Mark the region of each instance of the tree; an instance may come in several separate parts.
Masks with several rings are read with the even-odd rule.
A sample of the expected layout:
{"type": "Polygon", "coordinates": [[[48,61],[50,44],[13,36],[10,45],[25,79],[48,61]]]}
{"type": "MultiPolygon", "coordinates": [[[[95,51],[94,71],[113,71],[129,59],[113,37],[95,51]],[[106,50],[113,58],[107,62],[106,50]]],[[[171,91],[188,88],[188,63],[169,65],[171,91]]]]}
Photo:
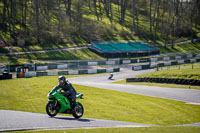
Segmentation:
{"type": "Polygon", "coordinates": [[[152,10],[153,0],[150,0],[149,12],[149,16],[150,28],[150,32],[152,32],[152,10]]]}
{"type": "Polygon", "coordinates": [[[104,8],[106,12],[106,15],[109,19],[112,24],[113,19],[112,8],[112,0],[103,0],[104,8]]]}
{"type": "Polygon", "coordinates": [[[33,3],[33,7],[35,10],[35,16],[36,30],[36,35],[37,43],[40,43],[40,23],[39,20],[40,22],[39,15],[40,17],[39,10],[40,10],[39,7],[39,1],[38,0],[34,0],[33,3]]]}
{"type": "Polygon", "coordinates": [[[97,19],[98,22],[99,20],[99,14],[98,14],[96,2],[98,2],[96,0],[92,1],[94,2],[94,7],[97,19]]]}
{"type": "Polygon", "coordinates": [[[138,19],[138,0],[132,0],[132,11],[133,23],[133,27],[134,31],[136,31],[137,32],[139,27],[138,26],[138,22],[139,24],[138,19]]]}
{"type": "Polygon", "coordinates": [[[70,23],[72,22],[71,15],[71,3],[72,5],[71,0],[64,0],[64,2],[66,10],[66,14],[68,15],[70,23]]]}
{"type": "Polygon", "coordinates": [[[128,1],[129,0],[121,0],[121,16],[120,23],[123,24],[124,24],[124,21],[127,7],[128,1]]]}

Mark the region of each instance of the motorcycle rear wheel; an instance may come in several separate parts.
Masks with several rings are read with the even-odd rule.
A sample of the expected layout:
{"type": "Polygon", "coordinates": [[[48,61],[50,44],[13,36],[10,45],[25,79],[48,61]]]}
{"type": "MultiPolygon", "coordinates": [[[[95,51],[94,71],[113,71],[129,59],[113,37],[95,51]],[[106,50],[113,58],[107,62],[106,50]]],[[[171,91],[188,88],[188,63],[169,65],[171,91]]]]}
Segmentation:
{"type": "Polygon", "coordinates": [[[59,110],[55,107],[54,102],[48,102],[46,106],[46,111],[49,116],[53,117],[57,115],[58,111],[59,110]]]}
{"type": "Polygon", "coordinates": [[[76,103],[76,104],[74,112],[72,114],[74,117],[78,119],[83,116],[84,110],[83,105],[81,103],[77,102],[76,103]]]}

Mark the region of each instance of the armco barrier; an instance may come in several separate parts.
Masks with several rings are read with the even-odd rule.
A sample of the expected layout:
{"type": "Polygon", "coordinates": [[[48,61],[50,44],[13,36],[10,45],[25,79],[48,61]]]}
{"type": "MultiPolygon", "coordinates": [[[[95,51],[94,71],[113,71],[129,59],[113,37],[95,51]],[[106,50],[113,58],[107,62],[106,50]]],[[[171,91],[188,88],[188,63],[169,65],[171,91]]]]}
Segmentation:
{"type": "Polygon", "coordinates": [[[191,63],[190,60],[184,60],[184,63],[191,63]]]}
{"type": "MultiPolygon", "coordinates": [[[[155,62],[160,61],[178,60],[182,60],[189,59],[197,57],[200,57],[200,54],[187,54],[189,55],[167,56],[159,57],[143,58],[139,59],[123,60],[91,60],[83,61],[85,60],[75,61],[71,61],[73,62],[68,61],[62,64],[33,64],[25,64],[28,65],[29,71],[43,71],[51,69],[75,69],[73,68],[79,69],[79,66],[97,65],[116,65],[123,64],[136,63],[155,62]]],[[[16,68],[20,66],[26,66],[24,65],[10,65],[10,72],[16,72],[16,68]]],[[[178,64],[177,61],[172,61],[171,64],[172,65],[176,65],[178,64]]],[[[198,63],[198,58],[197,61],[198,63]]]]}
{"type": "Polygon", "coordinates": [[[57,67],[58,69],[57,64],[50,64],[49,66],[48,64],[48,69],[57,69],[57,67]]]}
{"type": "MultiPolygon", "coordinates": [[[[63,71],[55,72],[26,72],[25,75],[26,78],[30,77],[41,76],[47,76],[62,75],[70,75],[85,74],[89,74],[102,73],[109,72],[107,73],[118,72],[120,71],[120,68],[108,68],[106,69],[96,69],[76,70],[63,71]]],[[[21,77],[19,76],[17,76],[17,78],[21,77]]],[[[16,74],[18,75],[18,73],[16,74]]]]}
{"type": "Polygon", "coordinates": [[[88,64],[88,62],[84,62],[80,61],[79,64],[79,65],[83,66],[87,66],[88,64]]]}
{"type": "Polygon", "coordinates": [[[59,70],[58,75],[68,75],[69,74],[68,71],[60,71],[59,70]]]}
{"type": "Polygon", "coordinates": [[[177,65],[179,63],[177,61],[173,61],[172,63],[171,61],[171,65],[177,65]]]}
{"type": "Polygon", "coordinates": [[[112,73],[113,72],[113,68],[109,68],[107,69],[106,70],[107,73],[112,73]]]}
{"type": "Polygon", "coordinates": [[[115,72],[119,72],[120,70],[120,68],[114,68],[113,71],[115,72]]]}
{"type": "Polygon", "coordinates": [[[64,69],[68,68],[68,64],[60,64],[62,65],[58,65],[57,68],[60,69],[64,69]]]}
{"type": "Polygon", "coordinates": [[[97,73],[97,69],[88,69],[88,74],[93,74],[97,73]]]}
{"type": "Polygon", "coordinates": [[[177,84],[188,85],[192,85],[199,86],[200,84],[200,80],[190,79],[180,79],[164,78],[149,78],[145,77],[143,78],[128,78],[127,77],[126,82],[145,82],[160,83],[166,83],[177,84]]]}
{"type": "Polygon", "coordinates": [[[150,69],[150,65],[142,65],[142,70],[149,69],[150,69]]]}
{"type": "Polygon", "coordinates": [[[153,63],[155,64],[150,64],[150,68],[153,68],[157,67],[157,64],[153,63]]]}
{"type": "Polygon", "coordinates": [[[158,58],[150,58],[151,63],[152,62],[154,62],[158,61],[158,58]]]}
{"type": "Polygon", "coordinates": [[[171,62],[164,62],[164,66],[170,66],[171,64],[171,62]]]}
{"type": "Polygon", "coordinates": [[[48,66],[37,66],[37,70],[39,71],[44,70],[48,70],[48,66]]]}
{"type": "Polygon", "coordinates": [[[68,71],[68,74],[71,75],[78,75],[79,73],[79,71],[77,70],[72,70],[68,71]]]}
{"type": "Polygon", "coordinates": [[[141,58],[143,59],[139,59],[139,63],[143,63],[148,62],[151,60],[148,58],[141,58]]]}
{"type": "Polygon", "coordinates": [[[137,59],[133,59],[132,61],[131,59],[131,63],[138,63],[138,60],[137,59]]]}
{"type": "Polygon", "coordinates": [[[183,60],[178,60],[177,63],[180,64],[184,64],[186,62],[183,60]]]}
{"type": "Polygon", "coordinates": [[[48,74],[47,72],[48,76],[53,76],[58,75],[58,72],[48,72],[48,74]]]}
{"type": "Polygon", "coordinates": [[[106,62],[104,61],[98,61],[98,65],[106,65],[106,62]]]}
{"type": "Polygon", "coordinates": [[[106,65],[115,65],[116,64],[115,61],[106,61],[106,65]]]}
{"type": "Polygon", "coordinates": [[[197,60],[195,59],[190,59],[190,62],[193,63],[197,62],[197,60]]]}
{"type": "Polygon", "coordinates": [[[132,69],[133,70],[135,71],[142,70],[142,66],[133,66],[132,69]]]}
{"type": "Polygon", "coordinates": [[[95,66],[99,63],[96,62],[88,62],[88,66],[95,66]]]}
{"type": "Polygon", "coordinates": [[[122,60],[122,64],[130,64],[131,62],[131,60],[122,60]]]}
{"type": "Polygon", "coordinates": [[[0,80],[8,79],[12,79],[12,74],[5,74],[7,75],[4,74],[2,75],[0,75],[0,80]]]}
{"type": "Polygon", "coordinates": [[[163,67],[164,65],[164,63],[160,63],[159,62],[158,67],[163,67]]]}
{"type": "Polygon", "coordinates": [[[175,60],[175,56],[170,56],[170,60],[175,60]]]}
{"type": "Polygon", "coordinates": [[[97,69],[97,73],[105,73],[106,71],[106,69],[97,69]]]}
{"type": "Polygon", "coordinates": [[[132,70],[136,71],[139,70],[143,70],[153,68],[167,66],[177,65],[187,63],[191,63],[200,62],[200,59],[188,59],[184,60],[181,60],[169,62],[160,63],[156,64],[157,63],[151,64],[149,64],[137,66],[133,66],[132,69],[132,70]]]}
{"type": "Polygon", "coordinates": [[[88,74],[88,70],[78,70],[78,74],[88,74]]]}
{"type": "Polygon", "coordinates": [[[35,72],[27,72],[29,73],[25,73],[25,77],[33,77],[37,76],[37,73],[35,72]]]}
{"type": "Polygon", "coordinates": [[[37,71],[36,76],[48,76],[48,73],[46,72],[38,72],[37,71]]]}

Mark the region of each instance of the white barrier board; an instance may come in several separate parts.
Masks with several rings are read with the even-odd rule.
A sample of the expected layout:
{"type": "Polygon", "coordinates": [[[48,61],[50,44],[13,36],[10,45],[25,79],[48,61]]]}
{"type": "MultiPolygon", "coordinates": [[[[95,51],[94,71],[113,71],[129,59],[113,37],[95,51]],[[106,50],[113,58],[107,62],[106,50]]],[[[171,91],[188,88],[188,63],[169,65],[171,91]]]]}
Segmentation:
{"type": "Polygon", "coordinates": [[[113,72],[113,68],[107,68],[106,71],[108,73],[112,73],[113,72]]]}
{"type": "Polygon", "coordinates": [[[48,70],[48,66],[37,66],[37,70],[48,70]]]}
{"type": "Polygon", "coordinates": [[[89,67],[90,66],[97,65],[99,64],[96,62],[88,62],[89,67]]]}
{"type": "Polygon", "coordinates": [[[190,59],[190,62],[194,63],[197,62],[196,59],[190,59]]]}
{"type": "Polygon", "coordinates": [[[115,61],[106,61],[106,65],[115,65],[115,61]]]}
{"type": "Polygon", "coordinates": [[[150,67],[151,68],[157,67],[157,64],[151,64],[150,67]]]}
{"type": "Polygon", "coordinates": [[[170,57],[164,57],[163,60],[166,61],[170,60],[170,57]]]}
{"type": "Polygon", "coordinates": [[[181,56],[176,56],[175,59],[181,59],[181,56]]]}
{"type": "Polygon", "coordinates": [[[63,69],[68,68],[68,64],[63,64],[61,65],[57,65],[58,70],[59,69],[63,69]]]}
{"type": "Polygon", "coordinates": [[[90,74],[97,73],[97,69],[88,69],[88,74],[90,74]]]}
{"type": "Polygon", "coordinates": [[[187,55],[187,58],[192,58],[192,55],[187,55]]]}
{"type": "Polygon", "coordinates": [[[70,76],[71,75],[78,75],[78,70],[72,70],[68,72],[70,76]]]}
{"type": "Polygon", "coordinates": [[[142,68],[142,66],[134,66],[134,70],[141,70],[142,68]]]}
{"type": "Polygon", "coordinates": [[[184,60],[178,60],[178,64],[183,64],[184,62],[184,60]]]}
{"type": "Polygon", "coordinates": [[[36,72],[27,72],[23,75],[26,77],[35,77],[37,75],[36,72]]]}
{"type": "Polygon", "coordinates": [[[125,64],[130,64],[131,62],[131,60],[123,60],[122,63],[125,64]]]}
{"type": "Polygon", "coordinates": [[[153,62],[158,61],[158,58],[150,58],[150,61],[153,62]]]}
{"type": "Polygon", "coordinates": [[[170,66],[171,64],[171,62],[164,62],[164,66],[170,66]]]}
{"type": "Polygon", "coordinates": [[[48,72],[47,76],[48,75],[49,76],[53,76],[58,75],[58,72],[48,72]]]}

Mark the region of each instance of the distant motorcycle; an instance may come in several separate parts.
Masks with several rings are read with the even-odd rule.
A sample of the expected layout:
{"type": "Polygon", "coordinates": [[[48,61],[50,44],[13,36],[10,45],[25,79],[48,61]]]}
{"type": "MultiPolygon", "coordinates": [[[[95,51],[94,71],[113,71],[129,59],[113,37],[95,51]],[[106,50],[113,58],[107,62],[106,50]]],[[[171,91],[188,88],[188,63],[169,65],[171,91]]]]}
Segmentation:
{"type": "Polygon", "coordinates": [[[110,80],[112,80],[113,75],[112,72],[108,78],[110,80]]]}
{"type": "MultiPolygon", "coordinates": [[[[49,116],[53,117],[57,115],[57,113],[72,114],[75,118],[79,118],[83,116],[84,110],[84,109],[81,103],[80,102],[76,102],[76,104],[74,110],[71,108],[69,99],[63,95],[61,93],[62,88],[56,87],[54,87],[48,94],[49,101],[48,102],[46,106],[46,111],[49,116]]],[[[83,99],[83,94],[79,93],[76,94],[76,99],[83,99]]]]}

